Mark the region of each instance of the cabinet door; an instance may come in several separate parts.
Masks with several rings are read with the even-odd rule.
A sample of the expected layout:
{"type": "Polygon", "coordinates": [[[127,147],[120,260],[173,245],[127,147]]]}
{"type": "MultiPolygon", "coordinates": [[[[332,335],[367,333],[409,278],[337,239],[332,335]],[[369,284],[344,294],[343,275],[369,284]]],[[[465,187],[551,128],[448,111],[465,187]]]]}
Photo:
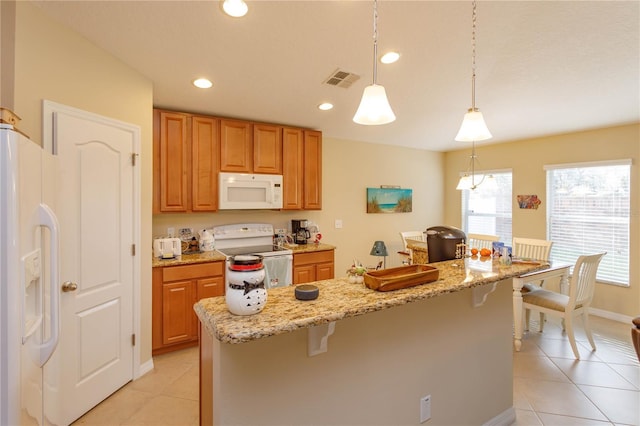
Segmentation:
{"type": "Polygon", "coordinates": [[[218,172],[219,140],[219,121],[214,118],[193,116],[191,124],[191,145],[192,149],[191,174],[191,210],[200,212],[207,211],[216,211],[218,203],[218,172]]]}
{"type": "Polygon", "coordinates": [[[304,143],[303,132],[301,129],[285,128],[283,130],[283,210],[299,210],[303,208],[303,181],[304,155],[304,143]]]}
{"type": "Polygon", "coordinates": [[[312,131],[304,130],[304,208],[311,210],[320,210],[322,206],[322,133],[318,131],[312,131]]]}
{"type": "Polygon", "coordinates": [[[282,128],[278,126],[262,124],[254,124],[253,129],[253,170],[255,173],[276,174],[283,174],[283,151],[282,128]]]}
{"type": "Polygon", "coordinates": [[[195,323],[193,317],[194,313],[192,308],[195,301],[194,285],[192,281],[179,281],[174,283],[163,284],[163,315],[162,319],[163,333],[163,345],[172,344],[197,339],[197,330],[193,328],[195,323]]]}
{"type": "Polygon", "coordinates": [[[317,265],[316,266],[316,280],[320,280],[333,279],[334,277],[334,263],[322,263],[317,265]]]}
{"type": "Polygon", "coordinates": [[[250,122],[224,119],[220,121],[220,171],[225,172],[232,172],[253,173],[253,149],[252,126],[250,122]]]}
{"type": "Polygon", "coordinates": [[[197,300],[205,298],[220,296],[224,295],[225,288],[224,277],[211,277],[213,278],[199,279],[197,281],[197,300]]]}
{"type": "Polygon", "coordinates": [[[293,285],[316,281],[315,276],[315,265],[309,265],[298,266],[293,269],[293,285]]]}
{"type": "Polygon", "coordinates": [[[159,211],[164,212],[185,212],[188,208],[187,175],[188,159],[188,115],[164,111],[159,111],[153,116],[159,121],[157,127],[159,132],[157,137],[158,147],[157,159],[158,163],[159,211]]]}

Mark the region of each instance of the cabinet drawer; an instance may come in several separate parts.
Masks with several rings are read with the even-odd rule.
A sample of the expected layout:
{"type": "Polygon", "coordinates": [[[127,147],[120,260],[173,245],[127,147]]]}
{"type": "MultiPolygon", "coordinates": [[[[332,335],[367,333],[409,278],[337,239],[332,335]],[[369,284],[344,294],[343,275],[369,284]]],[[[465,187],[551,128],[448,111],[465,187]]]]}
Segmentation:
{"type": "Polygon", "coordinates": [[[224,262],[209,262],[205,263],[167,267],[163,267],[163,274],[162,281],[166,282],[204,277],[222,276],[223,274],[224,262]]]}
{"type": "Polygon", "coordinates": [[[325,251],[306,253],[294,254],[293,264],[295,266],[327,262],[333,262],[334,258],[334,250],[327,250],[325,251]]]}

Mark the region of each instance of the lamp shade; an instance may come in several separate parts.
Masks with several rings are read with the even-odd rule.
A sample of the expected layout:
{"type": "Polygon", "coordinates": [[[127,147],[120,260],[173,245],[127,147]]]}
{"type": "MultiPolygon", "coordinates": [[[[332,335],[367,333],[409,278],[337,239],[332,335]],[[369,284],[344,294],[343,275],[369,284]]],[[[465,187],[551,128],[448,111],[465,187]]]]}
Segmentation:
{"type": "Polygon", "coordinates": [[[470,142],[475,141],[480,141],[489,139],[493,136],[488,129],[484,120],[481,112],[476,109],[470,109],[465,115],[460,129],[455,138],[456,141],[470,142]]]}
{"type": "Polygon", "coordinates": [[[370,253],[370,255],[377,256],[388,256],[388,254],[386,246],[384,242],[382,241],[375,241],[370,253]]]}
{"type": "Polygon", "coordinates": [[[456,188],[456,190],[467,190],[471,189],[473,185],[471,176],[467,174],[464,174],[460,179],[456,188]]]}
{"type": "Polygon", "coordinates": [[[389,123],[395,121],[396,118],[388,101],[384,87],[373,83],[365,88],[361,100],[360,104],[353,118],[353,122],[364,125],[380,125],[389,123]]]}

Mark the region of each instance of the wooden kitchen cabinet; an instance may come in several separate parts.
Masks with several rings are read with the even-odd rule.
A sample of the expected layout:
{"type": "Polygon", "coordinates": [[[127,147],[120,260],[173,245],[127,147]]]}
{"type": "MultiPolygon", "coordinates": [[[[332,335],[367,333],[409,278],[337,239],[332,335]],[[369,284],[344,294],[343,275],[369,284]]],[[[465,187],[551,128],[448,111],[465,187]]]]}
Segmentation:
{"type": "Polygon", "coordinates": [[[283,130],[281,126],[270,125],[266,124],[253,124],[253,169],[254,173],[274,174],[283,174],[283,130]]]}
{"type": "Polygon", "coordinates": [[[294,253],[293,264],[293,285],[334,278],[335,273],[334,268],[334,250],[323,251],[304,253],[294,253]]]}
{"type": "Polygon", "coordinates": [[[224,295],[224,261],[197,264],[159,267],[153,269],[152,280],[152,353],[155,355],[196,345],[198,341],[198,321],[193,306],[199,299],[224,295]]]}
{"type": "Polygon", "coordinates": [[[294,128],[283,128],[283,210],[300,210],[304,208],[304,134],[303,130],[294,128]]]}
{"type": "Polygon", "coordinates": [[[169,212],[211,212],[217,210],[218,196],[219,120],[212,117],[197,116],[190,114],[155,109],[154,117],[154,213],[169,212]]]}
{"type": "Polygon", "coordinates": [[[320,210],[322,206],[322,132],[291,128],[283,128],[283,210],[320,210]]]}
{"type": "Polygon", "coordinates": [[[220,119],[220,171],[225,172],[253,173],[253,142],[252,125],[250,122],[237,120],[220,119]]]}

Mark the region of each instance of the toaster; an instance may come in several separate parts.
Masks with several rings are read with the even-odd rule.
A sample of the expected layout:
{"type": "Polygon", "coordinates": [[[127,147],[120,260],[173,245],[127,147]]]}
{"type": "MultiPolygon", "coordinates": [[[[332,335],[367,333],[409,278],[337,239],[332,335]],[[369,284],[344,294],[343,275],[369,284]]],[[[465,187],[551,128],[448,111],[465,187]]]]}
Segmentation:
{"type": "Polygon", "coordinates": [[[163,258],[173,258],[179,256],[181,256],[182,252],[181,246],[181,242],[179,238],[158,238],[154,239],[153,246],[154,257],[163,258]]]}

